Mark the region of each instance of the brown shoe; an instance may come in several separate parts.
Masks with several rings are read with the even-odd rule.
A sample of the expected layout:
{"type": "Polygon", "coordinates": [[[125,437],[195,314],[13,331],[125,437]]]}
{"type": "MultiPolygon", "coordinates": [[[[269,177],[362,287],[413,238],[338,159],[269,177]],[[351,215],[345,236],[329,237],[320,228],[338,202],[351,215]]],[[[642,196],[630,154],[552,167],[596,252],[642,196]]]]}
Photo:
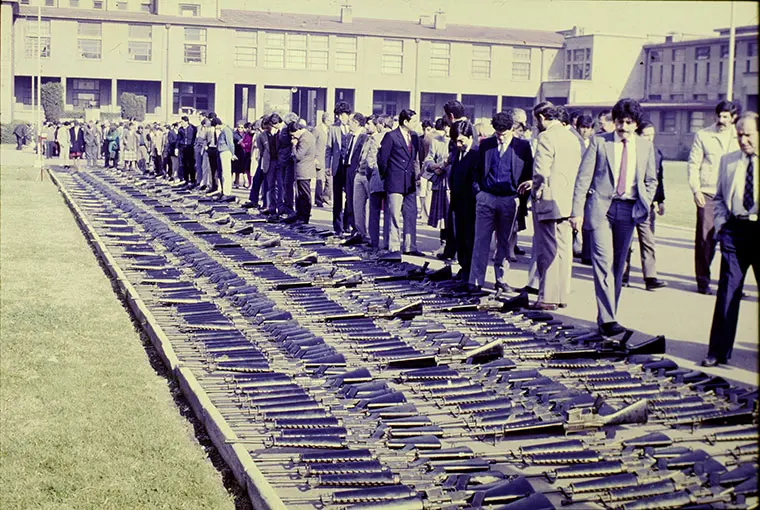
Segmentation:
{"type": "Polygon", "coordinates": [[[541,302],[537,302],[532,305],[529,308],[533,310],[550,311],[552,311],[557,310],[558,306],[557,304],[547,303],[541,302]]]}

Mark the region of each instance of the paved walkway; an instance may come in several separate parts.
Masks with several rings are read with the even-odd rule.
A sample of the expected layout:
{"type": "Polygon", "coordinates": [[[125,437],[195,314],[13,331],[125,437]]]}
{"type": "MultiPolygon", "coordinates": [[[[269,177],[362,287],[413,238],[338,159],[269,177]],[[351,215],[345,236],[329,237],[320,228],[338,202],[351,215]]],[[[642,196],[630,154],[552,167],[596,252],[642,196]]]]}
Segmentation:
{"type": "MultiPolygon", "coordinates": [[[[748,385],[758,386],[758,290],[755,278],[749,275],[745,285],[746,296],[742,301],[734,353],[729,365],[711,368],[698,367],[706,354],[715,297],[697,294],[693,273],[693,230],[658,223],[656,230],[658,277],[668,283],[668,287],[654,292],[645,291],[641,272],[639,253],[636,238],[631,275],[631,287],[623,289],[618,315],[620,323],[627,327],[653,336],[663,334],[667,339],[667,355],[684,368],[694,368],[748,385]]],[[[596,311],[591,268],[575,263],[573,269],[572,293],[567,308],[555,315],[571,323],[584,326],[595,326],[596,311]]],[[[426,225],[418,225],[418,248],[431,256],[425,257],[406,257],[410,262],[419,263],[428,262],[433,270],[444,264],[431,255],[439,246],[439,233],[426,225]]],[[[524,256],[512,265],[506,276],[507,282],[515,288],[526,284],[529,256],[524,256]]],[[[28,164],[33,172],[34,155],[27,152],[18,153],[8,146],[3,146],[2,164],[28,164]]],[[[331,229],[331,208],[313,208],[313,223],[331,229]]],[[[530,229],[519,236],[519,245],[530,253],[531,233],[530,229]]],[[[717,288],[720,257],[719,252],[712,265],[713,287],[717,288]]],[[[247,190],[237,189],[234,193],[243,201],[247,196],[247,190]]],[[[488,281],[493,282],[493,269],[489,268],[488,281]]],[[[459,270],[455,263],[454,271],[459,270]]]]}

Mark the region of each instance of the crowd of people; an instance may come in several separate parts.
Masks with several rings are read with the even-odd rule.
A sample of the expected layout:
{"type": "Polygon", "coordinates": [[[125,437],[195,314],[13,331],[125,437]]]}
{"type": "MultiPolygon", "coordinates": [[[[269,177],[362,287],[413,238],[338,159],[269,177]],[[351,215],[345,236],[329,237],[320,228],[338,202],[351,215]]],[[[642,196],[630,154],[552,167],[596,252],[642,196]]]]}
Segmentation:
{"type": "MultiPolygon", "coordinates": [[[[244,206],[275,222],[308,224],[313,206],[331,208],[333,232],[347,245],[366,244],[382,260],[400,260],[402,254],[424,256],[417,248],[417,224],[419,220],[440,231],[441,246],[434,256],[459,263],[460,291],[481,294],[489,261],[493,261],[496,292],[511,290],[504,277],[516,255],[525,253],[517,245],[517,233],[527,228],[530,206],[533,233],[528,285],[518,290],[537,295],[531,308],[550,311],[568,306],[574,257],[592,268],[600,333],[611,337],[627,331],[616,320],[622,287],[628,285],[634,229],[638,233],[645,287],[652,292],[667,285],[657,277],[654,234],[656,216],[665,214],[662,153],[655,145],[655,125],[646,119],[637,100],[623,98],[610,110],[601,111],[596,119],[544,101],[532,109],[532,129],[525,110],[511,107],[494,115],[490,123],[472,124],[459,100],[445,103],[441,118],[420,123],[416,111],[404,108],[398,115],[363,115],[341,101],[313,127],[293,113],[265,115],[253,123],[238,123],[233,130],[212,112],[202,116],[197,127],[186,116],[173,125],[78,122],[47,126],[47,157],[60,156],[64,164],[95,165],[102,155],[106,167],[142,172],[217,196],[218,200],[233,201],[232,188],[242,186],[250,190],[244,206]]],[[[721,101],[715,109],[716,123],[696,134],[688,163],[688,177],[697,209],[695,252],[697,292],[711,294],[709,269],[718,241],[722,249],[721,274],[706,366],[727,362],[731,354],[744,278],[750,264],[758,275],[758,180],[754,176],[757,158],[757,113],[741,113],[737,102],[721,101]]]]}

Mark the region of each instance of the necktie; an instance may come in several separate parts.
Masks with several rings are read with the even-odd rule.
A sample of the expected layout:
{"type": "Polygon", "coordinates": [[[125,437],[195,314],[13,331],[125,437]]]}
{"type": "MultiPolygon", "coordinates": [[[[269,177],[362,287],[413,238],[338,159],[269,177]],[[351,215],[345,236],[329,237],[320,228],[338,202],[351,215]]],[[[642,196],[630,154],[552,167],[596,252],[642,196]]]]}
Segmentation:
{"type": "Polygon", "coordinates": [[[743,206],[748,213],[751,210],[755,203],[754,200],[754,170],[753,159],[751,156],[747,167],[744,191],[743,206]]]}
{"type": "Polygon", "coordinates": [[[505,145],[502,141],[502,143],[499,143],[499,155],[503,157],[505,145]]]}
{"type": "Polygon", "coordinates": [[[216,146],[218,141],[218,135],[216,130],[214,130],[214,146],[216,146]]]}
{"type": "Polygon", "coordinates": [[[623,146],[621,160],[619,177],[616,189],[617,196],[622,196],[626,191],[627,165],[627,139],[622,139],[623,146]]]}
{"type": "Polygon", "coordinates": [[[406,136],[408,149],[410,154],[412,153],[412,142],[411,135],[407,134],[406,136]]]}
{"type": "Polygon", "coordinates": [[[352,148],[353,150],[353,145],[354,137],[353,133],[349,134],[349,138],[347,148],[346,156],[345,165],[348,165],[350,163],[352,148]]]}

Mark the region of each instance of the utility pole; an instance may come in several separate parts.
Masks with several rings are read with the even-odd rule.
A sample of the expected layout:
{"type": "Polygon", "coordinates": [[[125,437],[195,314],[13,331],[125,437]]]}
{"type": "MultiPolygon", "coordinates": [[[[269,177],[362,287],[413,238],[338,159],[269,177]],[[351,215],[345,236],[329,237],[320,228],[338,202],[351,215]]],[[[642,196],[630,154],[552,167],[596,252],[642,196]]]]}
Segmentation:
{"type": "Polygon", "coordinates": [[[727,88],[726,99],[731,102],[733,99],[735,56],[735,37],[734,14],[734,2],[731,0],[730,15],[729,42],[728,65],[728,71],[727,88]]]}
{"type": "Polygon", "coordinates": [[[42,116],[41,93],[41,71],[42,73],[41,58],[42,48],[41,44],[42,40],[41,33],[41,0],[37,7],[37,77],[36,75],[37,83],[36,91],[37,107],[37,131],[36,136],[37,156],[36,165],[40,170],[40,179],[44,178],[42,164],[42,143],[41,139],[42,131],[42,116]]]}

